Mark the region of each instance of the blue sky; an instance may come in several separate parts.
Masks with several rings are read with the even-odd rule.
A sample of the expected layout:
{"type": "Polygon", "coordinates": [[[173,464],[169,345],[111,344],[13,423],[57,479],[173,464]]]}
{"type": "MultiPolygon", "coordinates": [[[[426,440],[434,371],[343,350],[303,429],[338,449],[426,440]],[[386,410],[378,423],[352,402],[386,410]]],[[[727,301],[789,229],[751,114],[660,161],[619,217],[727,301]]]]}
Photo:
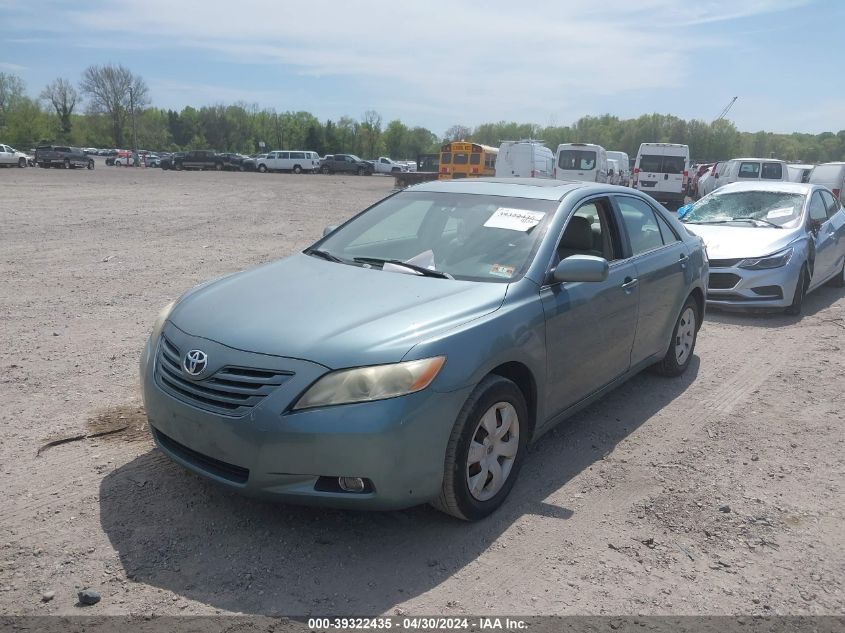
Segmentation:
{"type": "Polygon", "coordinates": [[[609,113],[625,118],[655,111],[711,121],[735,94],[740,97],[729,116],[742,131],[813,132],[845,130],[845,0],[571,0],[530,5],[509,0],[485,0],[483,8],[454,0],[380,2],[253,0],[104,0],[61,2],[53,0],[0,0],[0,71],[21,75],[33,97],[57,76],[77,81],[88,64],[121,63],[146,79],[155,106],[179,109],[186,105],[244,102],[281,110],[307,110],[324,119],[378,110],[386,122],[397,117],[407,124],[424,126],[441,135],[452,124],[472,125],[499,120],[565,125],[584,115],[609,113]]]}

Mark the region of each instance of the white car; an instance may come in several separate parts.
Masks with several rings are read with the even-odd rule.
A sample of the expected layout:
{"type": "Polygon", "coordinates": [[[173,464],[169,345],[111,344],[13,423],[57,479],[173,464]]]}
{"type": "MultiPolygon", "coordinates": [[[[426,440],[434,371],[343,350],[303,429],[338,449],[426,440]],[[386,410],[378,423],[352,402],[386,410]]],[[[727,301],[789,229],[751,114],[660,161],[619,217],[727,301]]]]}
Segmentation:
{"type": "Polygon", "coordinates": [[[406,165],[393,160],[388,157],[382,156],[377,159],[369,161],[373,163],[375,173],[381,173],[386,174],[404,172],[409,171],[406,165]]]}
{"type": "Polygon", "coordinates": [[[0,144],[0,166],[16,166],[22,168],[24,168],[32,164],[33,160],[32,158],[10,146],[0,144]]]}
{"type": "Polygon", "coordinates": [[[318,153],[311,151],[277,151],[269,152],[266,157],[256,161],[256,168],[258,172],[265,173],[269,171],[290,172],[297,174],[305,172],[310,173],[316,173],[320,167],[320,159],[318,153]]]}
{"type": "Polygon", "coordinates": [[[553,170],[553,178],[568,181],[578,181],[606,183],[608,179],[608,171],[607,152],[603,147],[595,144],[579,143],[566,143],[558,145],[555,158],[555,166],[553,170]]]}
{"type": "Polygon", "coordinates": [[[832,162],[815,166],[809,176],[809,182],[815,184],[826,186],[832,191],[834,196],[843,204],[845,204],[845,162],[832,162]]]}

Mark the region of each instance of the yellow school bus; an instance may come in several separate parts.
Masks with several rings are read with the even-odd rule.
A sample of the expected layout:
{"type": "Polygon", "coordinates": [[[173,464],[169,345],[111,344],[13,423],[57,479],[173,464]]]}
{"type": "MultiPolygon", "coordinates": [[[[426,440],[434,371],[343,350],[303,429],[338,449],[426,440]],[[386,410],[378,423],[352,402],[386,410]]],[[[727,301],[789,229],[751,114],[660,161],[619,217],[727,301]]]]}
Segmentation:
{"type": "Polygon", "coordinates": [[[439,163],[439,179],[445,180],[472,177],[495,176],[495,165],[498,149],[484,145],[462,141],[455,141],[441,145],[439,163]]]}

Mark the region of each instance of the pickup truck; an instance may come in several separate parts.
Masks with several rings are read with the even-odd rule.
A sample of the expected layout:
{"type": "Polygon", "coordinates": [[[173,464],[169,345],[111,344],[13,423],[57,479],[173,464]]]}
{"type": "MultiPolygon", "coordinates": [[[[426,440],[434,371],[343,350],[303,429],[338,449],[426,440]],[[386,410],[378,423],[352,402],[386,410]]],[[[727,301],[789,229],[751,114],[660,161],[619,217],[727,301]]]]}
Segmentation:
{"type": "Polygon", "coordinates": [[[85,167],[90,170],[94,169],[95,163],[93,158],[87,155],[79,148],[65,146],[43,145],[36,147],[35,160],[36,164],[43,168],[56,167],[68,169],[79,167],[85,167]]]}
{"type": "Polygon", "coordinates": [[[16,166],[21,168],[25,168],[32,163],[32,158],[10,146],[0,144],[0,165],[5,166],[16,166]]]}
{"type": "Polygon", "coordinates": [[[174,156],[172,164],[175,171],[187,170],[198,170],[213,169],[219,171],[223,171],[226,166],[226,160],[212,150],[193,150],[185,153],[184,156],[174,156]]]}
{"type": "Polygon", "coordinates": [[[379,173],[392,174],[400,172],[408,171],[407,166],[394,161],[388,157],[383,156],[371,161],[374,166],[375,173],[379,173]]]}
{"type": "Polygon", "coordinates": [[[335,154],[333,155],[327,155],[321,162],[320,170],[322,174],[345,173],[353,173],[359,175],[371,175],[375,172],[373,164],[363,160],[354,155],[348,154],[335,154]]]}

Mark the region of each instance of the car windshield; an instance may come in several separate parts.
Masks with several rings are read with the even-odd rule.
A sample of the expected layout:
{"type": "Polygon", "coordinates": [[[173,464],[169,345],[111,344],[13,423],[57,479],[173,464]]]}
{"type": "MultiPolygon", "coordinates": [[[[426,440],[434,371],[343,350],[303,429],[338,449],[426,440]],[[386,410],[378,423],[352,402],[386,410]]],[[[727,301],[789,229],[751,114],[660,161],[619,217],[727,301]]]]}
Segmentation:
{"type": "Polygon", "coordinates": [[[694,203],[682,219],[684,223],[695,224],[745,223],[751,222],[761,226],[775,225],[788,228],[798,226],[806,194],[774,191],[751,190],[753,191],[715,192],[694,203]]]}
{"type": "MultiPolygon", "coordinates": [[[[403,192],[384,200],[355,218],[306,251],[349,264],[380,267],[383,261],[405,262],[458,279],[491,282],[511,282],[524,275],[557,207],[557,201],[539,200],[483,195],[433,192],[403,192]]],[[[400,266],[385,264],[383,269],[394,272],[415,272],[400,266]]]]}
{"type": "Polygon", "coordinates": [[[362,159],[355,155],[347,155],[354,161],[359,162],[363,162],[362,159]]]}

